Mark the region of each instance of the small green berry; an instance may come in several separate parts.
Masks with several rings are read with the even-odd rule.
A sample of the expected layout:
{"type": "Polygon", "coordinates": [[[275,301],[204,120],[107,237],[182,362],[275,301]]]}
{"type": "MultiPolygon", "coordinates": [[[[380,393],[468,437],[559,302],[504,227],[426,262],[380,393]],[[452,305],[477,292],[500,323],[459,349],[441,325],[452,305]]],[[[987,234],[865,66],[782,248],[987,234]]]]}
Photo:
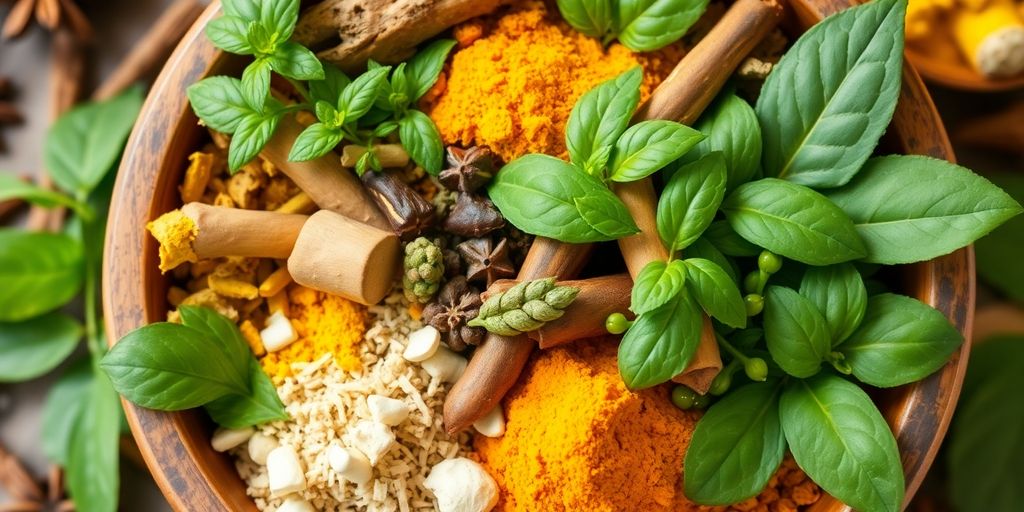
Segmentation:
{"type": "Polygon", "coordinates": [[[676,407],[682,410],[688,410],[695,405],[698,395],[693,390],[686,386],[682,385],[676,385],[671,392],[671,401],[676,407]]]}
{"type": "Polygon", "coordinates": [[[759,269],[769,274],[773,274],[777,272],[781,269],[783,263],[781,258],[777,255],[769,251],[762,251],[758,259],[758,263],[759,269]]]}
{"type": "Polygon", "coordinates": [[[760,283],[760,271],[753,271],[748,273],[744,279],[744,288],[747,293],[757,293],[760,283]]]}
{"type": "Polygon", "coordinates": [[[746,306],[747,315],[751,317],[759,314],[762,312],[764,305],[764,300],[762,296],[757,294],[749,294],[744,297],[744,301],[746,306]]]}
{"type": "Polygon", "coordinates": [[[761,358],[755,357],[747,360],[744,364],[744,370],[748,378],[757,382],[762,382],[766,380],[768,373],[768,368],[766,362],[761,358]]]}
{"type": "Polygon", "coordinates": [[[605,326],[607,331],[612,334],[621,334],[627,331],[631,327],[633,322],[629,321],[623,313],[613,313],[606,318],[605,326]]]}
{"type": "Polygon", "coordinates": [[[711,400],[709,395],[697,395],[693,403],[693,408],[701,410],[706,409],[710,403],[711,400]]]}
{"type": "Polygon", "coordinates": [[[727,392],[730,389],[732,381],[732,372],[723,370],[715,377],[710,386],[708,393],[715,396],[720,396],[727,392]]]}

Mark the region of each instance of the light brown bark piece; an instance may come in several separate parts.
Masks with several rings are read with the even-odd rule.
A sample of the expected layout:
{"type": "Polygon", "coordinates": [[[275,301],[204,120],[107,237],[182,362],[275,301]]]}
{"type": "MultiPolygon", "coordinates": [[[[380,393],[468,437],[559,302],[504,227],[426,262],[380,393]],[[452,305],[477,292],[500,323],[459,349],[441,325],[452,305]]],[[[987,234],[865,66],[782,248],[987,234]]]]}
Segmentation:
{"type": "Polygon", "coordinates": [[[214,206],[198,203],[188,203],[180,209],[196,225],[197,233],[192,247],[198,258],[203,259],[229,256],[256,257],[283,259],[288,258],[291,253],[301,229],[308,219],[306,215],[290,214],[214,206]]]}

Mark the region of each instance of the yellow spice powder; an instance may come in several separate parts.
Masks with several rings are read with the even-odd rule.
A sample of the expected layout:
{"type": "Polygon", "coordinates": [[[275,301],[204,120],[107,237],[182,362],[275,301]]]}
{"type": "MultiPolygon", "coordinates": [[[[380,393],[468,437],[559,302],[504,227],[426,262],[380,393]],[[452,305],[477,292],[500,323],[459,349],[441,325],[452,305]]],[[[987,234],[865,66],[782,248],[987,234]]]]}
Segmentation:
{"type": "Polygon", "coordinates": [[[160,243],[159,252],[160,262],[159,267],[162,272],[166,272],[186,262],[197,262],[198,258],[192,248],[192,244],[198,234],[198,230],[193,221],[179,210],[173,210],[148,223],[146,228],[160,243]]]}
{"type": "Polygon", "coordinates": [[[299,336],[298,340],[280,351],[269,353],[261,359],[262,367],[276,384],[292,375],[292,363],[314,361],[325,353],[332,353],[338,366],[343,370],[352,371],[360,369],[359,347],[366,329],[367,321],[365,307],[343,298],[296,285],[289,288],[288,293],[290,303],[291,321],[299,336]]]}

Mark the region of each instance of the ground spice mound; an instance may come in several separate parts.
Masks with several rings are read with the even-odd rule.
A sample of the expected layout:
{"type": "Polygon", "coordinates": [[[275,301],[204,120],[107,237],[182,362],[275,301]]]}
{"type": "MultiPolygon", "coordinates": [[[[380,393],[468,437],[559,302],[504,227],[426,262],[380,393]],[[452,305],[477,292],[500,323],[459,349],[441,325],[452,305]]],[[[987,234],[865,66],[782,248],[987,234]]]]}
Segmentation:
{"type": "Polygon", "coordinates": [[[288,292],[293,325],[300,339],[280,351],[269,353],[260,360],[266,373],[277,383],[293,374],[292,363],[313,361],[327,353],[333,354],[336,365],[344,371],[356,371],[361,367],[359,346],[367,329],[366,308],[344,298],[299,286],[292,286],[288,292]]]}
{"type": "Polygon", "coordinates": [[[605,50],[599,41],[578,33],[561,20],[556,9],[549,10],[543,2],[527,2],[503,16],[474,21],[455,30],[461,48],[453,56],[443,92],[429,110],[446,144],[487,145],[507,161],[526,153],[537,152],[566,158],[564,129],[571,110],[577,99],[597,84],[641,64],[646,72],[640,94],[643,100],[668,75],[684,53],[680,45],[672,45],[660,51],[638,55],[618,44],[613,44],[605,50]]]}
{"type": "Polygon", "coordinates": [[[497,511],[535,510],[556,511],[567,510],[608,511],[631,510],[650,511],[696,509],[680,492],[684,451],[698,417],[697,413],[681,412],[670,403],[666,386],[633,393],[626,388],[617,370],[615,343],[594,340],[593,344],[543,351],[534,359],[506,401],[507,418],[506,433],[502,438],[477,437],[475,445],[482,462],[503,489],[497,511]]]}

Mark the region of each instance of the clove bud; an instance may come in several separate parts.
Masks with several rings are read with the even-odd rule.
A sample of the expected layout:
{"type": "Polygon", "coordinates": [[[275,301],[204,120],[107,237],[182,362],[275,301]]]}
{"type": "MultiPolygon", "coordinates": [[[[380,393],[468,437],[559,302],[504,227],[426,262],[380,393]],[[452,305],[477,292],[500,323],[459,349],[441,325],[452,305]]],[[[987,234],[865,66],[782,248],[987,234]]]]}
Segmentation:
{"type": "Polygon", "coordinates": [[[478,238],[504,226],[505,220],[499,211],[489,199],[465,193],[460,193],[455,205],[442,226],[446,232],[465,237],[478,238]]]}
{"type": "Polygon", "coordinates": [[[435,206],[427,201],[408,185],[392,174],[384,172],[367,171],[361,178],[371,197],[382,212],[396,234],[404,240],[409,240],[419,235],[429,228],[435,221],[435,206]]]}

